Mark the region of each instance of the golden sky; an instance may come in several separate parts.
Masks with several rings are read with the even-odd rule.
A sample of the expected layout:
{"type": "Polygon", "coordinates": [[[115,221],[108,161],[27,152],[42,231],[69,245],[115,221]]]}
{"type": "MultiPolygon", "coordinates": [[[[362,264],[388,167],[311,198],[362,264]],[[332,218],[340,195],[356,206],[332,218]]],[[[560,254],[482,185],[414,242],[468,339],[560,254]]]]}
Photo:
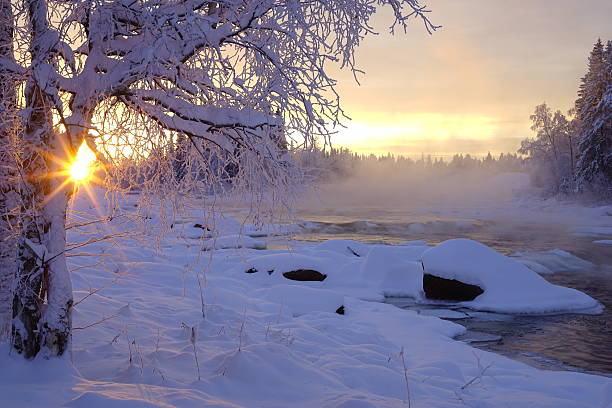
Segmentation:
{"type": "Polygon", "coordinates": [[[430,17],[434,23],[443,27],[429,37],[419,21],[414,20],[407,34],[398,33],[393,38],[386,29],[391,20],[388,10],[379,11],[373,25],[381,34],[365,40],[358,52],[358,61],[367,74],[360,78],[361,86],[357,85],[348,72],[338,72],[339,88],[345,110],[352,119],[332,140],[334,146],[344,146],[361,153],[418,155],[424,154],[447,155],[458,153],[484,154],[516,151],[521,139],[531,135],[529,116],[536,105],[545,101],[554,108],[565,111],[571,107],[575,98],[579,79],[585,72],[588,55],[597,38],[612,39],[612,0],[430,0],[427,4],[432,11],[430,17]]]}

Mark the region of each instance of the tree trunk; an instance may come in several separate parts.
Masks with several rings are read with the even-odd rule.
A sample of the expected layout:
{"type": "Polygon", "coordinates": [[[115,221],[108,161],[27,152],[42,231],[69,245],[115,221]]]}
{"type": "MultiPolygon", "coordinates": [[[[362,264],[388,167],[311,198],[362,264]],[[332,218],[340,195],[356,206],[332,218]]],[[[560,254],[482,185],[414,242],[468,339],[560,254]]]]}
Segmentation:
{"type": "Polygon", "coordinates": [[[40,323],[46,298],[48,267],[46,260],[48,253],[45,247],[45,233],[50,228],[43,223],[42,215],[46,196],[50,191],[47,165],[43,153],[53,136],[51,111],[46,104],[44,96],[35,79],[30,79],[27,84],[26,99],[29,109],[22,138],[23,148],[21,159],[21,167],[24,174],[21,185],[22,212],[22,231],[20,236],[17,260],[17,274],[14,287],[13,316],[13,347],[27,358],[35,357],[40,350],[40,323]]]}
{"type": "Polygon", "coordinates": [[[22,225],[17,258],[17,274],[14,287],[13,316],[13,348],[27,358],[32,358],[40,354],[44,357],[60,356],[70,349],[71,330],[72,288],[65,257],[65,219],[71,188],[63,167],[74,150],[68,141],[67,135],[54,133],[49,98],[44,92],[40,84],[46,83],[38,75],[44,76],[44,66],[50,62],[49,51],[45,49],[44,37],[48,30],[46,4],[45,0],[30,0],[28,4],[30,21],[32,26],[32,73],[26,87],[25,97],[27,106],[22,142],[23,148],[21,163],[25,175],[21,187],[22,209],[22,225]]]}
{"type": "Polygon", "coordinates": [[[65,134],[55,134],[52,129],[50,111],[46,105],[44,96],[37,85],[33,84],[26,96],[34,107],[27,119],[24,140],[23,166],[28,172],[22,187],[22,197],[24,204],[22,211],[22,228],[17,261],[17,275],[13,307],[13,347],[27,358],[33,358],[40,352],[44,357],[61,356],[69,349],[71,324],[72,288],[65,256],[66,237],[65,232],[65,220],[71,185],[66,180],[61,163],[66,163],[69,155],[63,150],[65,134]]]}
{"type": "MultiPolygon", "coordinates": [[[[47,194],[42,216],[42,223],[45,227],[46,232],[44,242],[48,256],[45,264],[47,271],[47,302],[43,317],[41,328],[41,345],[44,350],[45,356],[62,356],[69,348],[71,336],[72,321],[71,316],[73,299],[71,278],[67,267],[65,254],[66,246],[66,234],[65,225],[68,201],[72,191],[72,183],[68,184],[65,179],[67,176],[54,177],[49,180],[51,197],[47,194]]],[[[63,152],[63,143],[59,143],[61,137],[66,135],[55,135],[52,152],[56,158],[62,158],[63,152]]],[[[47,165],[53,175],[60,173],[64,170],[59,162],[53,161],[47,165]]]]}
{"type": "MultiPolygon", "coordinates": [[[[8,340],[10,334],[12,311],[12,286],[16,271],[16,256],[18,225],[18,204],[17,181],[15,154],[15,138],[17,129],[16,100],[16,88],[17,82],[14,75],[6,71],[0,71],[0,343],[8,340]]],[[[13,32],[14,28],[12,7],[9,0],[0,0],[0,58],[13,59],[13,32]]]]}

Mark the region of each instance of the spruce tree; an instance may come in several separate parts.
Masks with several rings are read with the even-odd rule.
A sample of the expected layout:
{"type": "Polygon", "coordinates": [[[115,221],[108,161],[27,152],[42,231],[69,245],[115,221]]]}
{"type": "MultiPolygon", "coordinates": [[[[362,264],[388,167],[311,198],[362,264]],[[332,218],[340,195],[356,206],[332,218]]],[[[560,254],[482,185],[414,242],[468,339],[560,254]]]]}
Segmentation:
{"type": "Polygon", "coordinates": [[[589,59],[589,69],[582,81],[579,92],[579,97],[576,103],[577,118],[579,122],[580,141],[578,159],[576,169],[577,188],[581,191],[588,189],[607,196],[612,196],[612,143],[612,42],[608,41],[604,50],[602,42],[598,40],[589,59]]]}
{"type": "Polygon", "coordinates": [[[581,80],[578,92],[578,98],[575,103],[576,112],[577,118],[581,121],[585,121],[592,113],[599,103],[605,91],[605,57],[606,51],[601,40],[602,39],[598,39],[593,48],[589,57],[587,73],[581,80]]]}

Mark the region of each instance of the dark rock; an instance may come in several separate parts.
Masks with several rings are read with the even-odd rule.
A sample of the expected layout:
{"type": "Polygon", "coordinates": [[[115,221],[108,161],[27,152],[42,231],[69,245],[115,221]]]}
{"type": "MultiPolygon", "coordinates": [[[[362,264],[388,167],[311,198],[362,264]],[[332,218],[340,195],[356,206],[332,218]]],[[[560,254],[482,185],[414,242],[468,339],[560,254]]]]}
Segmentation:
{"type": "Polygon", "coordinates": [[[345,314],[345,309],[344,305],[341,306],[334,312],[341,315],[343,315],[345,314]]]}
{"type": "Polygon", "coordinates": [[[423,276],[423,287],[426,298],[440,300],[463,301],[471,301],[484,292],[482,288],[476,285],[467,284],[457,280],[443,278],[425,273],[423,276]]]}
{"type": "Polygon", "coordinates": [[[300,270],[291,271],[283,273],[283,276],[288,279],[298,281],[322,281],[328,276],[314,270],[304,269],[298,269],[300,270]]]}
{"type": "Polygon", "coordinates": [[[256,273],[258,272],[258,270],[254,268],[251,268],[246,271],[244,272],[249,274],[256,273]]]}

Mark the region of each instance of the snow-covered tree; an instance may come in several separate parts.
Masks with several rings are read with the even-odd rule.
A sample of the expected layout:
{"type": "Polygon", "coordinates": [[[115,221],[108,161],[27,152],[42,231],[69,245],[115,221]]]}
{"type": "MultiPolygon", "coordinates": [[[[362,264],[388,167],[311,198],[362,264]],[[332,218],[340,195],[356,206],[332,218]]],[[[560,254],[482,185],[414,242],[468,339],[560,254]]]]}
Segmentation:
{"type": "Polygon", "coordinates": [[[532,122],[531,130],[537,134],[534,138],[528,138],[522,141],[518,153],[528,156],[531,163],[531,171],[532,181],[536,186],[547,188],[551,193],[555,194],[561,191],[568,191],[573,177],[575,142],[570,122],[560,110],[554,111],[544,102],[537,106],[530,118],[532,122]]]}
{"type": "Polygon", "coordinates": [[[599,195],[612,196],[612,42],[608,41],[605,50],[600,39],[595,45],[589,59],[589,68],[587,74],[583,77],[578,99],[576,103],[578,130],[581,136],[578,148],[579,152],[576,171],[577,187],[580,191],[591,190],[599,195]]]}
{"type": "MultiPolygon", "coordinates": [[[[579,122],[586,122],[592,114],[601,100],[603,95],[606,90],[607,77],[606,68],[606,50],[601,39],[598,39],[593,48],[589,56],[587,72],[584,77],[582,77],[578,92],[578,98],[575,102],[576,115],[579,122]]],[[[582,123],[581,128],[589,127],[589,123],[582,123]]]]}
{"type": "Polygon", "coordinates": [[[334,80],[326,72],[332,62],[356,72],[355,50],[365,35],[373,32],[368,22],[379,6],[391,6],[395,19],[392,28],[405,27],[410,16],[421,19],[429,31],[432,27],[417,0],[363,0],[306,2],[295,0],[224,0],[220,1],[126,0],[19,0],[11,2],[15,26],[15,54],[21,70],[27,74],[23,97],[20,161],[24,176],[19,187],[22,201],[21,228],[14,299],[13,346],[26,357],[63,355],[70,346],[72,291],[65,258],[66,243],[65,224],[67,207],[74,185],[65,171],[83,140],[103,158],[110,173],[106,182],[116,181],[121,170],[138,168],[146,159],[159,167],[180,136],[189,138],[189,170],[199,161],[198,171],[189,171],[182,177],[171,177],[174,160],[167,160],[169,172],[157,171],[141,179],[161,188],[176,181],[210,176],[225,165],[209,166],[214,161],[229,160],[239,165],[235,179],[246,181],[243,185],[260,191],[267,185],[285,186],[291,166],[286,162],[280,140],[299,134],[305,146],[311,145],[317,136],[328,137],[330,128],[343,118],[334,80]],[[125,166],[126,156],[134,160],[135,166],[125,166]]]}

